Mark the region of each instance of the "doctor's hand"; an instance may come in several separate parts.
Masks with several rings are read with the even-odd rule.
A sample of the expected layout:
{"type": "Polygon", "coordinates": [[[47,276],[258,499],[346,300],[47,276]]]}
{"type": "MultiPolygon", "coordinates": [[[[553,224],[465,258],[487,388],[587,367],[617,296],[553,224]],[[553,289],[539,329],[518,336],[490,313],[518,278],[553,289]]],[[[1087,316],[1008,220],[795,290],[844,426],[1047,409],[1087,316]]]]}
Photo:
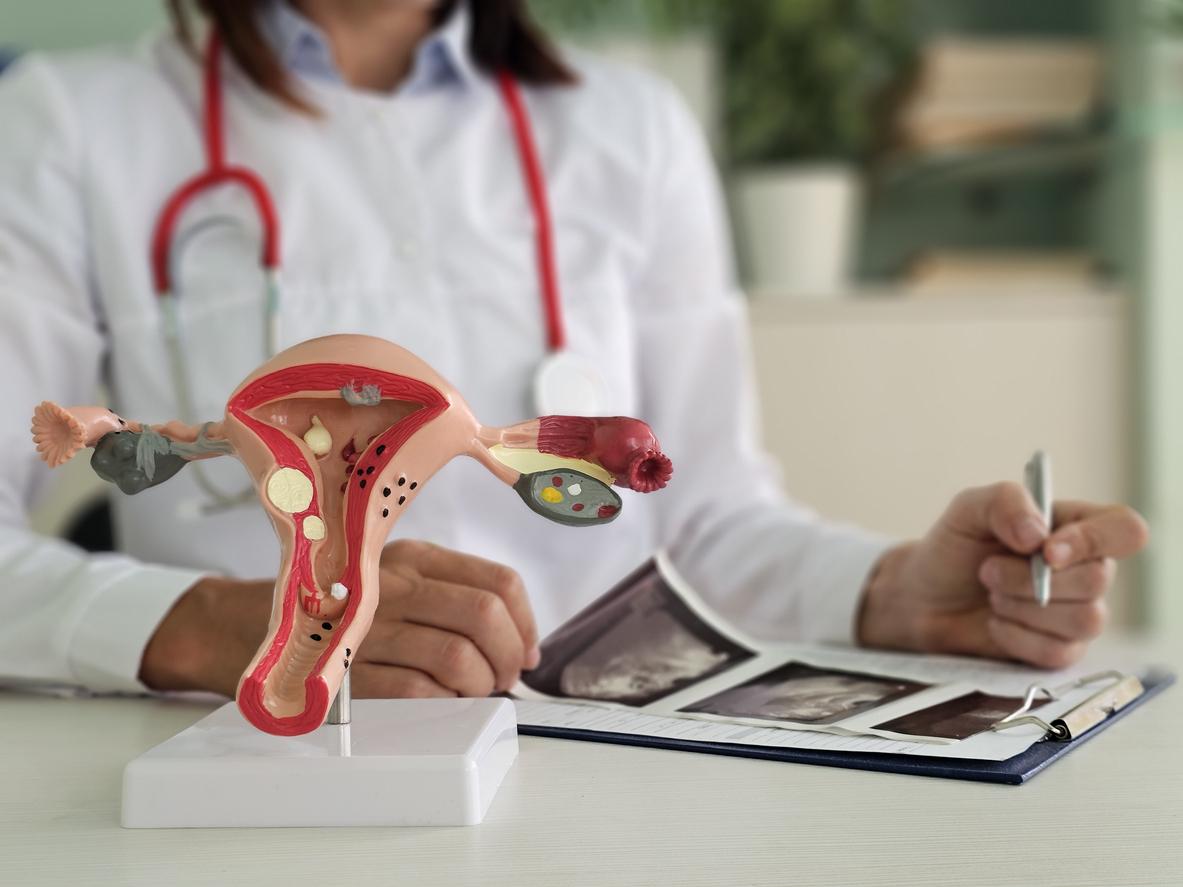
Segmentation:
{"type": "Polygon", "coordinates": [[[381,595],[374,623],[358,651],[351,670],[353,693],[365,697],[485,696],[514,687],[522,670],[536,667],[540,657],[536,627],[523,582],[516,572],[503,565],[421,541],[400,540],[385,547],[380,563],[381,595]]]}
{"type": "MultiPolygon", "coordinates": [[[[485,696],[514,686],[522,670],[538,665],[537,631],[521,578],[506,566],[424,542],[401,540],[385,546],[380,563],[379,601],[370,631],[354,656],[350,682],[355,697],[485,696]]],[[[207,690],[233,697],[239,679],[266,635],[272,605],[273,581],[246,581],[209,577],[192,586],[166,615],[147,645],[141,663],[140,680],[155,690],[207,690]]]]}
{"type": "Polygon", "coordinates": [[[923,539],[892,548],[882,557],[868,580],[858,621],[858,641],[863,646],[1019,660],[1043,668],[1062,668],[1076,661],[1103,628],[1107,617],[1104,595],[1113,582],[1117,559],[1135,554],[1148,542],[1148,525],[1134,510],[1125,506],[1063,501],[1054,504],[1054,531],[1050,534],[1030,494],[1018,483],[1003,483],[962,491],[923,539]],[[1036,604],[1031,581],[1030,555],[1040,550],[1053,570],[1050,602],[1046,608],[1036,604]]]}

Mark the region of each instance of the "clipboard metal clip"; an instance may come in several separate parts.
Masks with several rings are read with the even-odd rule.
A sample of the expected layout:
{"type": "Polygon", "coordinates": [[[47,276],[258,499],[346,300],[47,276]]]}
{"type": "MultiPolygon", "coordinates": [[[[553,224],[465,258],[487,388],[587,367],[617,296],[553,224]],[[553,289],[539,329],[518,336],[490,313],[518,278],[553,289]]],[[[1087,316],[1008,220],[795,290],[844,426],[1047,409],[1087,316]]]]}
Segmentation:
{"type": "Polygon", "coordinates": [[[1046,738],[1058,741],[1069,741],[1095,726],[1142,695],[1144,688],[1138,677],[1115,671],[1106,671],[1083,677],[1075,681],[1050,689],[1037,684],[1029,686],[1020,707],[993,725],[991,729],[997,731],[1025,724],[1033,724],[1046,731],[1046,738]],[[1069,691],[1107,680],[1106,685],[1074,708],[1049,722],[1028,712],[1038,702],[1052,701],[1061,698],[1069,691]]]}

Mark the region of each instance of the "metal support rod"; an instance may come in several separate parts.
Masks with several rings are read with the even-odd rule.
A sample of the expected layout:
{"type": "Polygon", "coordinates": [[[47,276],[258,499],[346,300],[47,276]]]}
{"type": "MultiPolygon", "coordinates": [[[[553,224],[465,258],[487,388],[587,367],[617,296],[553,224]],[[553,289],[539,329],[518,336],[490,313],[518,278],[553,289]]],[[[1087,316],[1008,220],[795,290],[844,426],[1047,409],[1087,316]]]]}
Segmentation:
{"type": "Polygon", "coordinates": [[[329,709],[326,719],[326,724],[337,725],[345,725],[351,723],[351,702],[350,673],[346,670],[338,693],[329,709]]]}

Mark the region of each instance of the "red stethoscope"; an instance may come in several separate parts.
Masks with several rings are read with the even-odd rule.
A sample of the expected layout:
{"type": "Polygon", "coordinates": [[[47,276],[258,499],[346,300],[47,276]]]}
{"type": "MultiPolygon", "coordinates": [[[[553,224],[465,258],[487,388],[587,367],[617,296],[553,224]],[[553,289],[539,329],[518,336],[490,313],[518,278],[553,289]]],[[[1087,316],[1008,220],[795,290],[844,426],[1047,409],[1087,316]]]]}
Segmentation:
{"type": "MultiPolygon", "coordinates": [[[[226,161],[221,66],[222,43],[216,30],[211,30],[204,54],[203,69],[202,123],[207,163],[205,169],[183,183],[167,199],[159,215],[151,240],[151,267],[154,286],[162,306],[164,332],[181,420],[196,422],[184,351],[174,275],[178,222],[185,209],[198,197],[225,184],[243,188],[252,200],[262,228],[261,265],[265,280],[263,348],[268,359],[277,352],[281,300],[279,278],[280,256],[280,222],[271,192],[256,171],[226,161]]],[[[595,365],[568,351],[555,259],[555,248],[545,180],[522,95],[511,75],[501,71],[496,80],[510,123],[535,224],[536,254],[548,353],[535,372],[533,394],[538,415],[568,414],[593,416],[602,414],[607,405],[606,386],[595,365]]],[[[201,484],[216,500],[238,500],[215,491],[204,480],[201,484]]]]}

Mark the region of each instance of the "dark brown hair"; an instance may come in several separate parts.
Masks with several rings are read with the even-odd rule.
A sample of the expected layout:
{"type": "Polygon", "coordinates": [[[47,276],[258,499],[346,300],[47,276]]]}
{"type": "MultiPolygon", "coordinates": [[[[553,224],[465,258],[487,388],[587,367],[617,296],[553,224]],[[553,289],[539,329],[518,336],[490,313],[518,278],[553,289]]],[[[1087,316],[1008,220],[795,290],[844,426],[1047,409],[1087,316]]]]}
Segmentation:
{"type": "MultiPolygon", "coordinates": [[[[490,75],[504,70],[521,82],[537,85],[569,85],[576,82],[576,77],[529,14],[524,0],[442,0],[432,12],[435,24],[443,23],[459,2],[467,2],[471,21],[469,49],[478,67],[490,75]]],[[[179,39],[190,48],[194,46],[190,15],[191,8],[208,17],[217,28],[226,48],[237,64],[255,84],[291,107],[314,114],[316,109],[299,94],[288,73],[261,32],[258,22],[259,13],[271,0],[168,0],[169,12],[179,39]]]]}

